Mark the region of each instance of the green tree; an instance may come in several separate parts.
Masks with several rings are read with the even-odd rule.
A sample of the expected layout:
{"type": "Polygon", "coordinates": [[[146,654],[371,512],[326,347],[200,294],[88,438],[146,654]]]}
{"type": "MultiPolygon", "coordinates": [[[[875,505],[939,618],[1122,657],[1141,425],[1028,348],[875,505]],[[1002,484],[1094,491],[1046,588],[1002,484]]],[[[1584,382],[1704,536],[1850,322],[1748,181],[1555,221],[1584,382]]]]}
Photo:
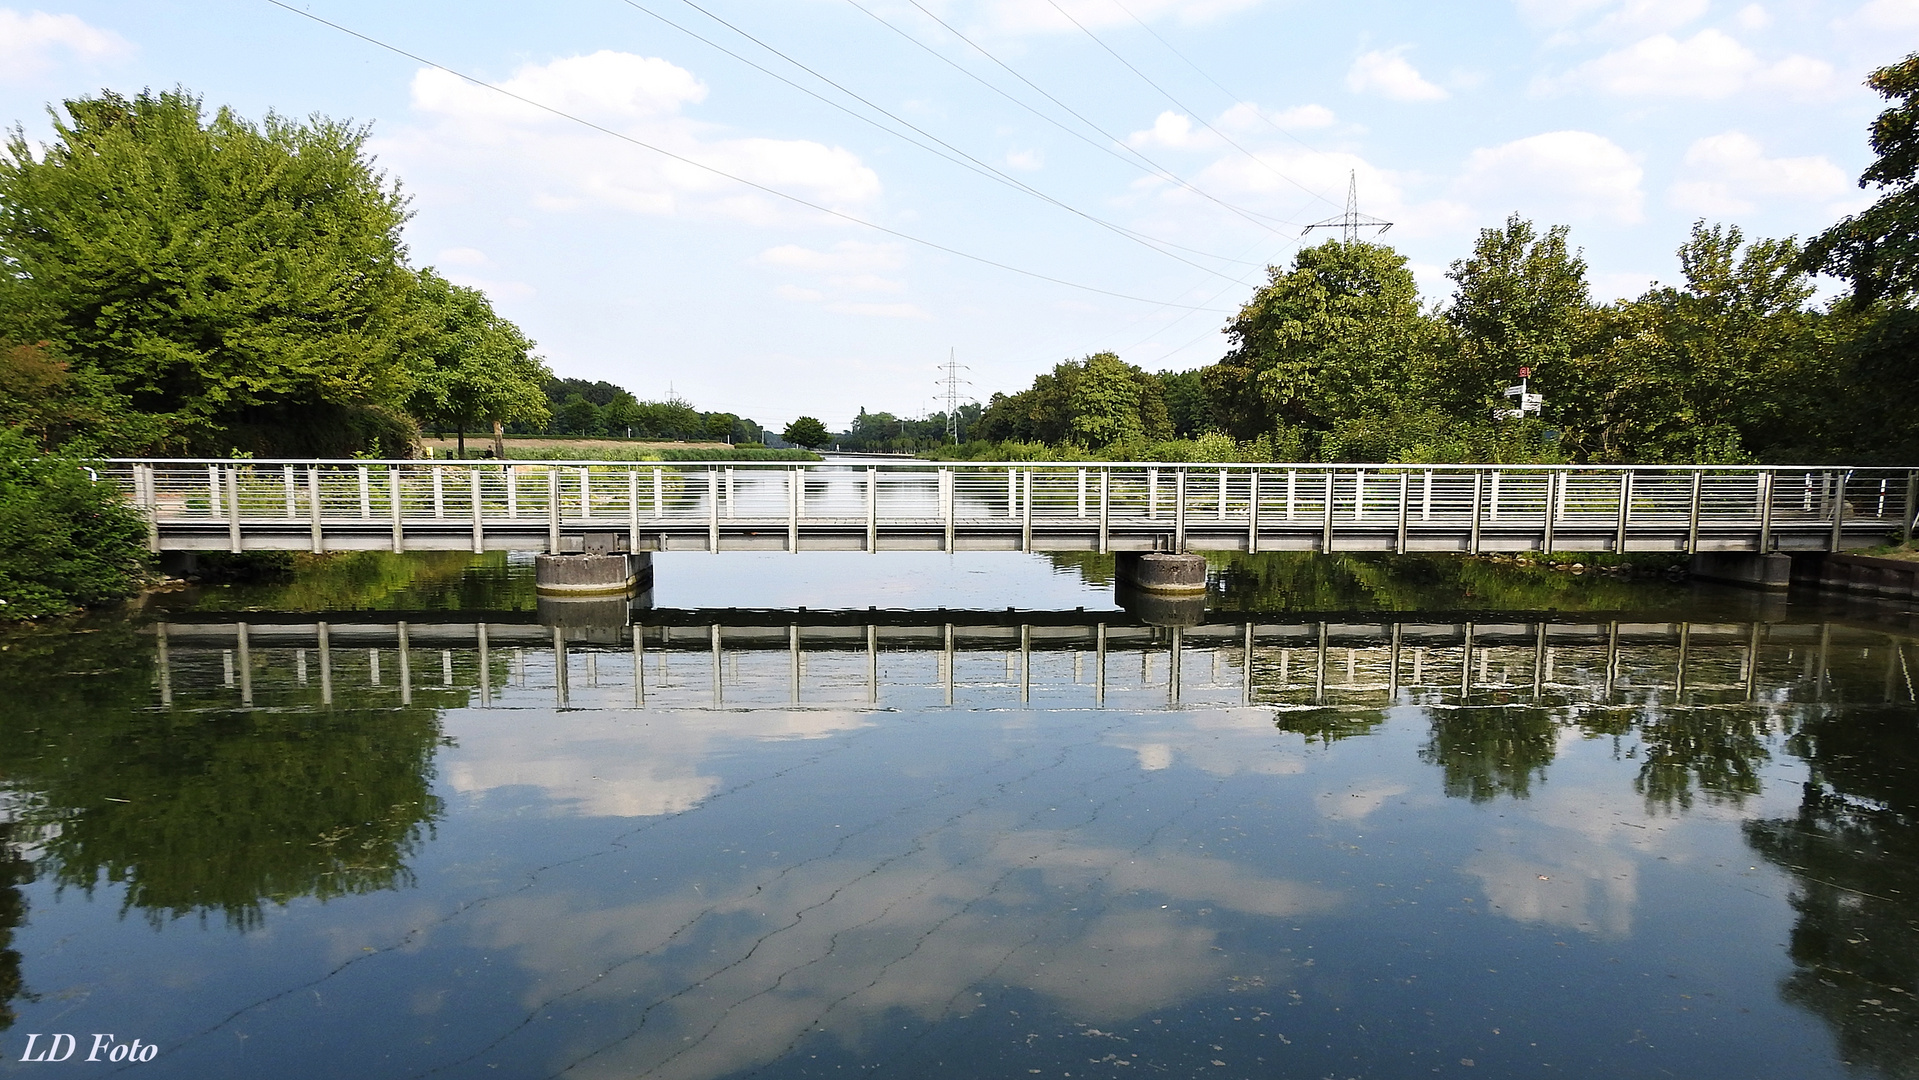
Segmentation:
{"type": "Polygon", "coordinates": [[[413,355],[420,369],[410,404],[411,412],[427,422],[455,429],[459,456],[465,458],[465,432],[490,424],[493,430],[496,457],[505,457],[503,429],[505,423],[542,424],[549,412],[543,384],[552,376],[543,363],[531,353],[532,344],[513,323],[498,316],[481,291],[452,284],[430,271],[421,272],[416,297],[423,329],[413,355]]]}
{"type": "Polygon", "coordinates": [[[78,461],[47,454],[16,430],[0,428],[0,621],[62,613],[134,593],[144,575],[147,560],[145,525],[112,485],[78,461]]]}
{"type": "Polygon", "coordinates": [[[810,416],[802,416],[786,426],[781,437],[788,443],[815,450],[822,448],[830,442],[831,437],[822,421],[810,416]]]}
{"type": "Polygon", "coordinates": [[[630,436],[634,427],[640,423],[642,415],[639,404],[630,393],[622,392],[601,408],[601,421],[610,434],[625,436],[630,436]]]}
{"type": "Polygon", "coordinates": [[[1548,409],[1554,405],[1550,392],[1566,374],[1565,365],[1591,333],[1592,320],[1583,259],[1567,249],[1567,226],[1553,226],[1540,236],[1531,223],[1514,213],[1501,228],[1482,229],[1469,257],[1454,261],[1447,274],[1456,287],[1445,319],[1458,335],[1449,378],[1434,389],[1443,394],[1442,406],[1455,415],[1467,417],[1488,409],[1521,367],[1531,370],[1535,389],[1548,393],[1548,409]]]}
{"type": "Polygon", "coordinates": [[[1846,279],[1852,286],[1854,300],[1865,305],[1884,299],[1902,300],[1919,290],[1919,52],[1872,72],[1865,84],[1894,104],[1880,113],[1871,127],[1870,144],[1877,158],[1860,177],[1859,187],[1878,189],[1879,198],[1863,212],[1846,217],[1808,243],[1803,257],[1808,268],[1846,279]]]}
{"type": "Polygon", "coordinates": [[[317,116],[304,124],[270,114],[256,125],[223,108],[207,119],[197,98],[177,91],[72,99],[53,117],[54,139],[38,152],[17,127],[0,155],[0,314],[16,341],[40,341],[77,376],[102,376],[120,408],[155,420],[142,448],[224,453],[234,445],[269,453],[345,453],[375,440],[396,454],[415,433],[398,409],[411,382],[401,352],[409,331],[411,278],[402,265],[406,200],[364,153],[368,130],[317,116]]]}
{"type": "Polygon", "coordinates": [[[1291,431],[1305,433],[1310,444],[1343,421],[1363,416],[1388,414],[1429,399],[1434,382],[1438,328],[1420,309],[1416,284],[1404,257],[1382,244],[1329,242],[1299,251],[1290,270],[1269,269],[1269,280],[1225,328],[1234,350],[1203,374],[1204,389],[1214,405],[1218,422],[1236,438],[1247,439],[1291,431]]]}
{"type": "Polygon", "coordinates": [[[1808,445],[1819,440],[1826,402],[1833,389],[1833,356],[1825,337],[1825,318],[1805,306],[1813,292],[1793,239],[1746,241],[1740,230],[1700,222],[1678,253],[1686,284],[1652,289],[1638,299],[1595,311],[1591,340],[1555,372],[1553,408],[1565,445],[1582,459],[1597,462],[1740,462],[1768,452],[1794,457],[1819,456],[1808,445]]]}
{"type": "Polygon", "coordinates": [[[599,429],[601,421],[598,407],[582,395],[574,394],[563,403],[558,412],[565,431],[581,436],[591,435],[599,429]]]}

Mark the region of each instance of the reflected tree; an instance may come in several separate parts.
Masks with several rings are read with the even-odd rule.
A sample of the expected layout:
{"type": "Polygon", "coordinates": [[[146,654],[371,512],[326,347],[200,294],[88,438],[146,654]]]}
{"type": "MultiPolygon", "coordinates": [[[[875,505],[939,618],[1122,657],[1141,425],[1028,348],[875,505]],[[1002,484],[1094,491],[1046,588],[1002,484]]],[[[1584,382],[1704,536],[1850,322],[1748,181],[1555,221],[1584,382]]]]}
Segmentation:
{"type": "Polygon", "coordinates": [[[1747,822],[1746,841],[1766,859],[1793,872],[1795,921],[1789,952],[1797,968],[1783,983],[1783,996],[1823,1018],[1835,1031],[1844,1059],[1888,1077],[1919,1078],[1919,785],[1919,749],[1910,705],[1866,709],[1810,720],[1786,745],[1810,767],[1796,816],[1747,822]]]}
{"type": "Polygon", "coordinates": [[[16,839],[38,849],[38,872],[60,886],[89,892],[108,883],[124,888],[124,905],[154,921],[217,912],[236,928],[260,926],[266,905],[403,887],[411,880],[406,866],[441,810],[431,788],[433,755],[442,740],[437,707],[464,702],[464,691],[419,691],[411,707],[375,707],[341,687],[333,710],[198,711],[153,709],[151,644],[123,623],[84,634],[49,633],[13,638],[0,656],[0,683],[11,690],[0,704],[0,784],[27,796],[16,839]]]}
{"type": "Polygon", "coordinates": [[[1772,759],[1766,744],[1768,725],[1760,713],[1744,710],[1725,712],[1683,708],[1646,715],[1637,727],[1643,761],[1633,787],[1646,801],[1648,808],[1670,812],[1692,808],[1695,788],[1710,799],[1738,805],[1761,790],[1760,768],[1772,759]]]}
{"type": "Polygon", "coordinates": [[[24,991],[20,953],[12,947],[13,933],[26,922],[27,903],[21,887],[33,881],[33,867],[12,841],[13,823],[0,823],[0,1032],[9,1029],[16,1019],[10,1003],[24,991]]]}
{"type": "Polygon", "coordinates": [[[1433,721],[1431,737],[1420,753],[1421,760],[1441,767],[1446,795],[1483,803],[1503,795],[1518,798],[1528,798],[1534,781],[1544,781],[1546,768],[1554,759],[1559,726],[1545,710],[1526,708],[1467,707],[1437,715],[1433,721]]]}

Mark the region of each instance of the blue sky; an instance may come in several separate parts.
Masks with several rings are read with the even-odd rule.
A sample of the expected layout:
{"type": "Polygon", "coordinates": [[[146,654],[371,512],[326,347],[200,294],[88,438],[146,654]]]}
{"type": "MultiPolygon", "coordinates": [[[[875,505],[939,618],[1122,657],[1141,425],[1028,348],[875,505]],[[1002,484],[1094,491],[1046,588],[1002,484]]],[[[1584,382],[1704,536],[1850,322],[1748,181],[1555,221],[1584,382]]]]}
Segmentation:
{"type": "Polygon", "coordinates": [[[98,2],[0,8],[0,116],[44,138],[46,104],[100,89],[183,86],[246,116],[321,114],[373,124],[373,152],[413,197],[412,260],[487,290],[560,374],[616,380],[645,398],[668,393],[777,425],[805,412],[840,427],[859,406],[914,416],[936,406],[938,367],[955,349],[977,397],[1021,387],[1056,361],[1106,349],[1151,370],[1197,367],[1224,354],[1220,328],[1273,264],[1290,260],[1302,225],[1338,214],[1356,172],[1362,211],[1396,223],[1385,238],[1411,259],[1429,303],[1446,299],[1445,266],[1511,212],[1571,227],[1599,299],[1633,295],[1678,273],[1673,252],[1696,218],[1739,225],[1749,236],[1808,235],[1869,200],[1854,181],[1870,158],[1864,130],[1882,103],[1860,84],[1868,71],[1919,49],[1919,0],[1487,0],[1483,2],[1310,4],[1296,0],[748,0],[584,0],[563,4],[300,0],[297,9],[520,96],[519,101],[261,0],[98,2]]]}

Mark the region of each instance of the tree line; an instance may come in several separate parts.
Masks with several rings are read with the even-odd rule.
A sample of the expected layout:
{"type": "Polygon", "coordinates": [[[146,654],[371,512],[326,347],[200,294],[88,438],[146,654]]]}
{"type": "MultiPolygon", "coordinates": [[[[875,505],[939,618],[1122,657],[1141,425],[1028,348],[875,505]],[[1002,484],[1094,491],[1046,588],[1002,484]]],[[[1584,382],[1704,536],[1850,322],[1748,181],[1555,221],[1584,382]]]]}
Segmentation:
{"type": "Polygon", "coordinates": [[[607,381],[552,377],[542,386],[549,407],[544,422],[525,421],[507,426],[508,433],[529,435],[596,436],[747,443],[764,442],[765,429],[754,419],[727,412],[702,411],[673,393],[663,401],[642,401],[625,388],[607,381]]]}
{"type": "Polygon", "coordinates": [[[1542,228],[1518,215],[1480,232],[1470,254],[1450,264],[1451,295],[1440,305],[1423,305],[1406,258],[1385,244],[1327,241],[1278,266],[1224,329],[1232,348],[1222,359],[1195,371],[1150,373],[1108,352],[1063,362],[1018,393],[992,395],[962,456],[1458,462],[1721,463],[1806,461],[1909,462],[1919,458],[1919,163],[1919,58],[1918,54],[1873,73],[1867,84],[1894,103],[1871,126],[1875,162],[1860,181],[1881,193],[1875,204],[1809,240],[1749,238],[1736,226],[1698,222],[1677,250],[1683,282],[1610,304],[1592,298],[1585,264],[1563,224],[1542,228]],[[1539,417],[1495,418],[1521,373],[1546,402],[1539,417]],[[1816,274],[1837,277],[1850,288],[1826,303],[1814,303],[1816,274]]]}

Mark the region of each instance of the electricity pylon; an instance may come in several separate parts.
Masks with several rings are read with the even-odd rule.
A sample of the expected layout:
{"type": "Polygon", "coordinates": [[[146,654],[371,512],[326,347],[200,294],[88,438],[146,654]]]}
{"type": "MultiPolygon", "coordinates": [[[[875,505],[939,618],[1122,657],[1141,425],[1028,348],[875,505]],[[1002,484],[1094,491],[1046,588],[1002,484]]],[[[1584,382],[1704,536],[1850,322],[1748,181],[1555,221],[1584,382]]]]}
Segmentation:
{"type": "Polygon", "coordinates": [[[1392,228],[1392,222],[1362,214],[1358,210],[1356,187],[1356,169],[1349,174],[1349,190],[1344,213],[1338,216],[1305,226],[1300,235],[1302,239],[1315,229],[1342,229],[1344,243],[1355,244],[1359,242],[1359,232],[1361,228],[1378,228],[1380,235],[1392,228]]]}

